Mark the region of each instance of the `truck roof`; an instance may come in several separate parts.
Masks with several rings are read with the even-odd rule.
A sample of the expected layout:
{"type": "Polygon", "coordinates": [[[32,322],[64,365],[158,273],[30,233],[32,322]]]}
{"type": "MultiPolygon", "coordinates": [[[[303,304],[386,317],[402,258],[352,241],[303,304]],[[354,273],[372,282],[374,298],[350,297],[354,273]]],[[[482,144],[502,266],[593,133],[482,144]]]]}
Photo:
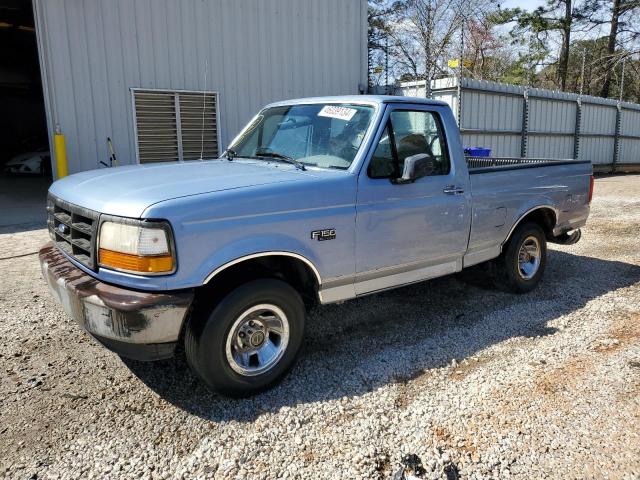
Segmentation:
{"type": "Polygon", "coordinates": [[[374,104],[397,103],[423,104],[430,105],[447,106],[448,104],[442,101],[417,97],[398,96],[376,95],[344,95],[340,96],[328,96],[301,98],[271,103],[267,106],[273,106],[292,105],[310,103],[333,103],[337,102],[344,103],[367,103],[374,104]]]}

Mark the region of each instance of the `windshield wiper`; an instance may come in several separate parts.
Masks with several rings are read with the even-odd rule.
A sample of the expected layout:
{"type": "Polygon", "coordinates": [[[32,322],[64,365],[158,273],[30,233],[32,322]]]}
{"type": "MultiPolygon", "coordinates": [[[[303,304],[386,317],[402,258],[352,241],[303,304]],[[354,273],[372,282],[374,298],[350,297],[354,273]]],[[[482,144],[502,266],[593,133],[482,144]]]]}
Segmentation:
{"type": "Polygon", "coordinates": [[[283,154],[266,149],[257,149],[255,153],[256,157],[269,157],[284,161],[290,163],[294,165],[301,170],[305,171],[306,169],[303,163],[293,158],[283,154]]]}

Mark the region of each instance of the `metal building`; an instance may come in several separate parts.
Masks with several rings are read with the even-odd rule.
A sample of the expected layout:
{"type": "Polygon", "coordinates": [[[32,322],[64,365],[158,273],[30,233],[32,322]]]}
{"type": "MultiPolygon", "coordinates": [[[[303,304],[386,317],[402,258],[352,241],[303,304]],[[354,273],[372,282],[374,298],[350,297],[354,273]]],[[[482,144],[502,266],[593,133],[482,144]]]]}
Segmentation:
{"type": "Polygon", "coordinates": [[[107,137],[112,139],[119,164],[155,161],[186,160],[216,155],[263,104],[287,98],[363,92],[367,81],[367,0],[33,0],[49,138],[58,130],[65,135],[69,173],[98,168],[109,159],[107,137]]]}
{"type": "MultiPolygon", "coordinates": [[[[640,105],[592,96],[523,87],[465,78],[460,79],[451,77],[432,81],[432,97],[446,102],[451,106],[458,121],[465,146],[478,146],[491,148],[494,156],[506,157],[517,156],[536,158],[574,158],[591,161],[597,170],[640,170],[640,105]]],[[[425,81],[401,83],[400,95],[424,97],[425,93],[425,81]]]]}

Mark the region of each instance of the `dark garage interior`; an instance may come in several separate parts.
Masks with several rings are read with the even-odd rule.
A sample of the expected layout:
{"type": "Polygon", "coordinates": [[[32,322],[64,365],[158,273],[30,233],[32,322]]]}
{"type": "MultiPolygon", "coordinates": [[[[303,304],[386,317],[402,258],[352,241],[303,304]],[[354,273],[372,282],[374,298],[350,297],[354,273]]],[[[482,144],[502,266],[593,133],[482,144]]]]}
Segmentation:
{"type": "Polygon", "coordinates": [[[42,204],[52,175],[51,158],[48,142],[47,128],[32,2],[25,0],[0,0],[0,193],[0,226],[39,221],[45,217],[39,213],[38,205],[42,204]]]}

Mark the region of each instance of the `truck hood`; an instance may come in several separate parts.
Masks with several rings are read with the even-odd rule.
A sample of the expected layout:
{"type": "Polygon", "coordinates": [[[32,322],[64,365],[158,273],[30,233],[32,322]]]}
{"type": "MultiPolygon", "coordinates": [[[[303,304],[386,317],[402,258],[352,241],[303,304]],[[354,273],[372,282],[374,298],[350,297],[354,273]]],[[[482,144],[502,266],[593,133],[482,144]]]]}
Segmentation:
{"type": "Polygon", "coordinates": [[[82,172],[57,181],[50,187],[50,193],[73,204],[102,213],[135,218],[140,218],[148,207],[159,202],[176,198],[239,188],[293,181],[314,175],[309,171],[301,171],[290,165],[261,161],[243,161],[212,160],[180,163],[153,164],[119,167],[82,172]]]}

